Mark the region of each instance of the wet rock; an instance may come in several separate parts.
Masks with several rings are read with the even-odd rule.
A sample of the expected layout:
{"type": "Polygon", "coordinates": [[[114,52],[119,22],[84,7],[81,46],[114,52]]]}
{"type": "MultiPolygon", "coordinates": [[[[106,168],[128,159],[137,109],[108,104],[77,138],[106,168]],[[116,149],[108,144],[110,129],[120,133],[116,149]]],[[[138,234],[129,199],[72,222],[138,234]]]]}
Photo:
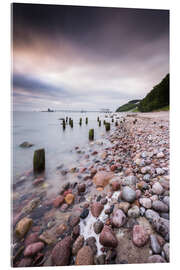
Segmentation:
{"type": "Polygon", "coordinates": [[[56,244],[52,251],[52,262],[54,266],[64,266],[69,264],[70,254],[71,248],[71,244],[72,240],[70,236],[68,236],[56,244]]]}
{"type": "Polygon", "coordinates": [[[84,192],[85,192],[86,188],[86,185],[83,183],[80,184],[79,183],[77,189],[78,187],[78,193],[80,194],[84,192]]]}
{"type": "Polygon", "coordinates": [[[28,203],[21,211],[21,214],[27,214],[31,213],[33,209],[37,207],[40,202],[40,199],[38,198],[36,198],[34,199],[29,202],[28,203]]]}
{"type": "Polygon", "coordinates": [[[20,238],[24,237],[24,236],[29,230],[32,225],[33,222],[32,219],[26,217],[22,219],[21,219],[16,226],[16,227],[15,231],[17,236],[20,238]]]}
{"type": "Polygon", "coordinates": [[[142,193],[141,194],[141,190],[137,189],[136,192],[136,199],[139,199],[140,198],[142,193]]]}
{"type": "Polygon", "coordinates": [[[67,225],[63,223],[64,224],[60,224],[56,229],[56,234],[59,235],[63,234],[67,229],[67,225]]]}
{"type": "Polygon", "coordinates": [[[36,178],[33,182],[33,185],[36,186],[44,183],[45,179],[42,177],[38,177],[40,178],[36,178]]]}
{"type": "Polygon", "coordinates": [[[164,212],[160,213],[160,217],[164,218],[165,219],[169,220],[169,213],[162,213],[164,212]]]}
{"type": "Polygon", "coordinates": [[[133,242],[137,247],[141,247],[145,245],[147,242],[149,238],[149,235],[148,234],[143,227],[144,226],[139,225],[135,225],[133,228],[133,242]]]}
{"type": "Polygon", "coordinates": [[[31,233],[30,236],[29,234],[25,240],[25,246],[29,246],[27,245],[31,244],[35,242],[38,242],[38,234],[36,231],[35,233],[31,233]]]}
{"type": "Polygon", "coordinates": [[[80,217],[76,215],[71,215],[68,220],[69,225],[72,227],[77,226],[75,225],[79,224],[80,220],[80,217]]]}
{"type": "Polygon", "coordinates": [[[84,243],[84,236],[82,235],[80,235],[76,240],[73,245],[72,248],[72,254],[75,255],[78,253],[78,252],[82,247],[84,243]]]}
{"type": "Polygon", "coordinates": [[[164,190],[163,188],[159,182],[157,182],[153,184],[152,189],[153,192],[158,195],[162,194],[164,190]]]}
{"type": "Polygon", "coordinates": [[[148,258],[148,263],[165,263],[166,262],[162,256],[158,255],[153,255],[148,258]]]}
{"type": "Polygon", "coordinates": [[[166,243],[163,247],[163,252],[164,250],[166,260],[169,262],[169,243],[166,243]]]}
{"type": "Polygon", "coordinates": [[[49,231],[44,231],[39,237],[39,239],[45,243],[45,244],[50,245],[56,242],[56,238],[53,234],[48,232],[49,231]]]}
{"type": "Polygon", "coordinates": [[[156,168],[156,171],[157,175],[162,175],[166,172],[161,168],[156,168]]]}
{"type": "Polygon", "coordinates": [[[117,209],[113,212],[112,223],[114,227],[118,227],[119,228],[125,224],[126,220],[126,216],[122,210],[121,209],[117,209]]]}
{"type": "Polygon", "coordinates": [[[115,261],[117,254],[116,250],[114,249],[112,250],[108,250],[106,255],[105,260],[107,264],[115,264],[116,262],[115,261]]]}
{"type": "Polygon", "coordinates": [[[104,207],[102,204],[98,202],[94,202],[91,206],[91,212],[94,217],[98,217],[102,211],[104,207]]]}
{"type": "Polygon", "coordinates": [[[40,242],[35,242],[37,243],[33,243],[29,245],[25,248],[24,255],[25,256],[32,256],[34,255],[44,248],[44,243],[40,242]]]}
{"type": "Polygon", "coordinates": [[[162,212],[168,212],[168,206],[166,204],[159,200],[157,200],[152,203],[152,207],[155,211],[162,212]]]}
{"type": "Polygon", "coordinates": [[[80,215],[80,218],[85,219],[89,214],[89,209],[86,208],[85,207],[80,215]]]}
{"type": "Polygon", "coordinates": [[[130,208],[130,203],[126,202],[120,202],[118,206],[120,210],[121,208],[123,211],[123,212],[127,213],[129,208],[130,208]]]}
{"type": "Polygon", "coordinates": [[[76,258],[75,264],[78,265],[93,265],[94,263],[94,255],[92,249],[91,250],[90,246],[85,246],[81,248],[78,252],[76,258]]]}
{"type": "Polygon", "coordinates": [[[95,222],[93,226],[94,230],[95,233],[98,234],[101,232],[104,225],[102,221],[99,220],[95,222]]]}
{"type": "Polygon", "coordinates": [[[145,215],[147,219],[151,222],[153,222],[153,220],[159,217],[160,217],[158,213],[153,210],[149,209],[147,211],[146,209],[145,215]]]}
{"type": "Polygon", "coordinates": [[[163,199],[163,202],[167,205],[168,205],[169,208],[169,204],[170,200],[169,202],[169,196],[165,196],[163,199]]]}
{"type": "Polygon", "coordinates": [[[132,203],[136,198],[136,192],[132,189],[129,187],[127,186],[123,188],[122,193],[122,199],[128,202],[132,203]]]}
{"type": "Polygon", "coordinates": [[[152,235],[154,234],[150,235],[150,239],[151,247],[153,251],[153,253],[158,254],[162,253],[161,252],[161,246],[160,246],[158,241],[156,237],[156,235],[152,235]]]}
{"type": "Polygon", "coordinates": [[[56,208],[63,204],[64,200],[64,196],[60,195],[58,196],[57,196],[53,202],[54,207],[56,207],[56,208]]]}
{"type": "Polygon", "coordinates": [[[79,236],[80,232],[80,225],[79,224],[74,227],[73,228],[73,236],[75,237],[79,236]]]}
{"type": "Polygon", "coordinates": [[[91,247],[92,250],[94,255],[97,253],[96,238],[94,237],[89,237],[88,239],[87,237],[85,244],[91,247]]]}
{"type": "Polygon", "coordinates": [[[25,258],[21,259],[21,260],[18,264],[17,266],[20,267],[27,267],[31,266],[33,261],[32,258],[25,258]]]}
{"type": "Polygon", "coordinates": [[[72,194],[70,193],[65,196],[65,200],[68,205],[72,204],[74,201],[75,196],[72,194]]]}
{"type": "Polygon", "coordinates": [[[96,187],[100,187],[104,188],[109,182],[112,177],[113,177],[113,173],[110,172],[100,171],[98,172],[97,172],[93,178],[93,181],[96,186],[96,187]]]}
{"type": "Polygon", "coordinates": [[[116,236],[112,230],[109,226],[105,225],[101,233],[100,234],[99,241],[103,246],[108,247],[115,247],[113,248],[117,247],[118,242],[116,236]]]}
{"type": "Polygon", "coordinates": [[[128,210],[128,217],[137,218],[139,217],[140,213],[139,207],[135,205],[133,207],[128,210]]]}
{"type": "Polygon", "coordinates": [[[140,198],[139,201],[140,203],[143,207],[148,209],[151,208],[151,204],[152,204],[150,199],[148,198],[140,198]]]}
{"type": "Polygon", "coordinates": [[[19,145],[20,147],[25,148],[29,148],[35,145],[26,141],[25,141],[19,145]]]}
{"type": "Polygon", "coordinates": [[[143,180],[146,182],[150,182],[150,179],[151,175],[150,174],[146,174],[143,176],[143,180]]]}

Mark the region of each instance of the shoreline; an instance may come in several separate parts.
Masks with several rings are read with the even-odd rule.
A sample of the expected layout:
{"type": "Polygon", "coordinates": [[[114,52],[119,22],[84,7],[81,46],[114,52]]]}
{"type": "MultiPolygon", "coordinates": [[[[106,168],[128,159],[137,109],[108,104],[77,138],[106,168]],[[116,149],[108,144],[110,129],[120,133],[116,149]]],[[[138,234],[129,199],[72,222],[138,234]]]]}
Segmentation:
{"type": "MultiPolygon", "coordinates": [[[[51,195],[51,199],[46,197],[46,183],[42,176],[35,180],[37,184],[35,194],[24,194],[25,198],[21,200],[17,194],[13,193],[13,207],[14,211],[13,220],[13,236],[14,246],[13,250],[14,266],[36,266],[96,264],[168,262],[169,258],[169,137],[169,112],[154,112],[152,113],[127,113],[122,123],[107,135],[111,146],[97,145],[95,141],[88,149],[88,153],[84,149],[80,155],[78,168],[72,168],[67,173],[73,181],[65,181],[64,186],[57,188],[57,193],[51,195]],[[29,229],[22,236],[23,241],[19,241],[16,235],[17,229],[22,230],[23,224],[19,229],[18,224],[23,220],[28,218],[33,223],[25,226],[29,229]],[[28,253],[28,249],[32,248],[32,244],[35,251],[28,253]],[[61,260],[58,255],[61,254],[61,260]]],[[[21,189],[26,182],[34,180],[31,172],[16,190],[21,189]]],[[[81,151],[78,147],[75,151],[81,151]]],[[[61,174],[64,168],[60,168],[61,174]]]]}

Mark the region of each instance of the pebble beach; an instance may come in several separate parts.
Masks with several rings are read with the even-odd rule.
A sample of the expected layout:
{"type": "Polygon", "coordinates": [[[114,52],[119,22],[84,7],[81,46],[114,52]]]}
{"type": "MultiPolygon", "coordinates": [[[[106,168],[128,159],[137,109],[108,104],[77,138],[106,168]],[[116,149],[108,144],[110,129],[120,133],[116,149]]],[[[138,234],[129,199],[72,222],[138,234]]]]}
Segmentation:
{"type": "Polygon", "coordinates": [[[46,178],[45,172],[35,177],[32,170],[26,171],[12,187],[12,267],[45,266],[88,265],[148,263],[168,263],[170,239],[169,230],[169,206],[170,183],[169,160],[169,112],[155,112],[151,113],[128,113],[122,116],[117,113],[110,115],[111,129],[105,133],[103,138],[89,142],[88,147],[81,147],[80,142],[71,150],[79,156],[76,166],[66,168],[62,163],[56,169],[60,182],[50,190],[50,183],[46,178]]]}

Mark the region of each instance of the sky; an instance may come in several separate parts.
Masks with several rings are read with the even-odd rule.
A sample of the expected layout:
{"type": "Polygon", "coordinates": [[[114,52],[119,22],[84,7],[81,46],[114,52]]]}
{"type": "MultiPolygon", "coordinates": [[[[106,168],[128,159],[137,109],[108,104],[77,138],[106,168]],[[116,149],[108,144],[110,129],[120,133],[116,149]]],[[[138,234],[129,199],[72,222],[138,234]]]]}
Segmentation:
{"type": "Polygon", "coordinates": [[[24,4],[12,4],[12,48],[13,52],[12,79],[13,110],[20,111],[45,110],[50,109],[96,110],[107,108],[114,111],[121,105],[133,99],[141,99],[169,73],[169,10],[136,9],[91,7],[52,5],[24,4]]]}

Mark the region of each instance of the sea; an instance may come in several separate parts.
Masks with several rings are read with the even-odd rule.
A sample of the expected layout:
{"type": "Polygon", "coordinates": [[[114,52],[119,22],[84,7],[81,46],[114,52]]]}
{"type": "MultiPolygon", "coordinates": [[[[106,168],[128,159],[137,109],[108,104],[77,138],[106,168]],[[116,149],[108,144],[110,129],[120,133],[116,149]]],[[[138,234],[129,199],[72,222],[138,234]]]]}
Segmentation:
{"type": "Polygon", "coordinates": [[[56,177],[56,168],[62,164],[66,167],[72,168],[78,161],[78,156],[75,150],[74,152],[75,147],[88,148],[90,143],[88,137],[89,129],[94,128],[94,141],[101,140],[108,144],[108,142],[105,137],[105,128],[102,121],[105,119],[105,113],[91,112],[17,112],[13,112],[12,129],[12,177],[14,182],[25,172],[33,168],[33,154],[36,149],[45,148],[46,166],[46,176],[51,177],[56,177]],[[61,118],[65,118],[67,117],[73,119],[73,129],[68,124],[65,129],[64,131],[61,118]],[[25,141],[33,144],[33,146],[29,148],[23,148],[19,145],[25,141]],[[97,120],[98,115],[101,121],[101,126],[99,127],[97,120]],[[80,116],[82,119],[82,126],[79,125],[80,116]],[[88,116],[88,123],[86,126],[85,120],[88,116]]]}

